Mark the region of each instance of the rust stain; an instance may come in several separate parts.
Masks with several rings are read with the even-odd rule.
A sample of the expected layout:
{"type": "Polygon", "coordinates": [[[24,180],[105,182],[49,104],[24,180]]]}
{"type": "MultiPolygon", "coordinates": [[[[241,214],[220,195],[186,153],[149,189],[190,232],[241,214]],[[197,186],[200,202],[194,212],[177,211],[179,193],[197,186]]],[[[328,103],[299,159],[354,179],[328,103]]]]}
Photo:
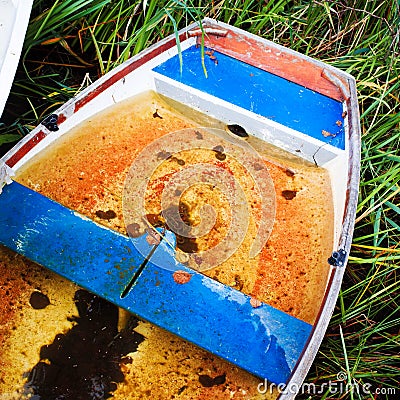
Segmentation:
{"type": "Polygon", "coordinates": [[[321,283],[326,282],[329,272],[329,267],[325,261],[329,254],[329,242],[332,233],[330,227],[331,216],[330,199],[329,179],[323,171],[311,168],[302,171],[289,165],[291,173],[287,174],[287,168],[283,169],[271,163],[269,170],[276,188],[288,189],[281,191],[282,195],[276,196],[276,217],[273,231],[259,258],[257,276],[251,295],[293,316],[312,324],[315,320],[324,294],[324,287],[321,283]],[[303,193],[299,193],[300,185],[309,188],[303,193]],[[296,201],[286,200],[297,192],[296,201]]]}
{"type": "MultiPolygon", "coordinates": [[[[12,329],[10,325],[14,324],[14,314],[18,312],[17,307],[22,296],[29,288],[28,278],[26,274],[20,274],[22,268],[15,268],[15,264],[27,263],[29,266],[31,263],[20,256],[16,255],[9,250],[2,246],[0,246],[0,253],[1,257],[0,268],[0,296],[1,300],[0,305],[0,337],[3,343],[8,331],[12,329]]],[[[24,297],[28,297],[26,293],[24,297]]]]}
{"type": "Polygon", "coordinates": [[[291,200],[295,198],[297,193],[295,190],[283,190],[281,193],[283,197],[287,200],[291,200]]]}
{"type": "Polygon", "coordinates": [[[333,134],[325,130],[322,130],[322,135],[325,137],[335,137],[336,135],[337,134],[333,134]]]}
{"type": "Polygon", "coordinates": [[[140,236],[141,236],[140,225],[137,223],[132,223],[126,227],[127,233],[129,237],[136,238],[140,236]]]}
{"type": "Polygon", "coordinates": [[[262,306],[262,302],[259,300],[253,297],[251,297],[250,302],[251,306],[254,308],[258,308],[262,306]]]}
{"type": "Polygon", "coordinates": [[[215,64],[218,64],[218,61],[215,55],[214,54],[214,50],[212,49],[213,50],[206,51],[205,53],[208,57],[209,55],[210,60],[214,61],[215,64]]]}
{"type": "Polygon", "coordinates": [[[192,276],[193,275],[183,270],[178,270],[174,272],[173,277],[174,281],[179,284],[183,284],[187,283],[191,280],[192,276]]]}
{"type": "Polygon", "coordinates": [[[157,245],[159,244],[161,240],[161,236],[158,234],[154,232],[150,231],[148,231],[148,235],[146,236],[146,240],[149,245],[157,245]]]}

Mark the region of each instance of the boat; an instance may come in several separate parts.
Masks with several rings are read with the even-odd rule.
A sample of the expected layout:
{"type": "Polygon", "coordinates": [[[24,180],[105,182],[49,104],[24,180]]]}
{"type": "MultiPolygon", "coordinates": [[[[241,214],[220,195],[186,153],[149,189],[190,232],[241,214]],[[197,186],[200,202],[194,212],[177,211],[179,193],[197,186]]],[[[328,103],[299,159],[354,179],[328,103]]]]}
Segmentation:
{"type": "Polygon", "coordinates": [[[33,0],[4,0],[1,4],[0,27],[0,86],[2,89],[0,96],[0,116],[2,115],[14,78],[19,61],[30,16],[33,0]]]}
{"type": "MultiPolygon", "coordinates": [[[[13,379],[2,375],[2,381],[16,385],[14,376],[25,376],[24,391],[37,395],[48,393],[51,384],[69,394],[72,389],[65,382],[82,380],[94,390],[112,393],[115,398],[274,398],[293,399],[300,390],[324,336],[338,296],[351,244],[358,196],[360,153],[360,126],[354,77],[333,67],[229,25],[206,18],[149,47],[105,75],[54,112],[1,159],[0,241],[4,247],[2,279],[15,285],[5,306],[9,329],[2,333],[13,352],[3,351],[3,371],[8,371],[13,360],[13,379]],[[130,326],[132,353],[118,357],[119,375],[110,375],[107,385],[87,366],[91,357],[81,360],[89,345],[74,339],[77,355],[65,344],[79,324],[89,323],[88,313],[97,308],[105,311],[95,333],[112,332],[109,343],[98,348],[103,357],[95,363],[99,370],[116,338],[130,326]],[[64,361],[63,374],[50,369],[61,363],[59,353],[75,362],[64,361]],[[119,308],[118,316],[106,306],[102,299],[119,308]]],[[[4,382],[2,391],[14,390],[4,382]]]]}

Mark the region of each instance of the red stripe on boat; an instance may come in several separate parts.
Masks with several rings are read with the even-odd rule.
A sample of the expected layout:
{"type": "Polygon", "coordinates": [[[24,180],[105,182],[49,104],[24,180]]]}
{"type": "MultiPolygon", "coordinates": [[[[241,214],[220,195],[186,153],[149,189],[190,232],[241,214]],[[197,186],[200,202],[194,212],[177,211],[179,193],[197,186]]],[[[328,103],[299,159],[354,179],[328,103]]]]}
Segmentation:
{"type": "Polygon", "coordinates": [[[48,135],[43,131],[41,130],[37,133],[29,140],[26,143],[22,144],[16,152],[10,156],[6,162],[9,167],[12,167],[19,161],[31,150],[43,139],[48,135]]]}

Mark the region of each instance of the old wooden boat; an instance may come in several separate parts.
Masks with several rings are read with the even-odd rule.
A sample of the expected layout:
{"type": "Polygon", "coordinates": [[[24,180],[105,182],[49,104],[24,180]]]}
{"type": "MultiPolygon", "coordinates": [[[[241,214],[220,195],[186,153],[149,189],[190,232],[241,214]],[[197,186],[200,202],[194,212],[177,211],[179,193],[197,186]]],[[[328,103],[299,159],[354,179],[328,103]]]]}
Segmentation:
{"type": "Polygon", "coordinates": [[[33,0],[4,0],[1,2],[0,25],[0,86],[2,89],[0,95],[0,116],[1,116],[12,85],[22,49],[31,11],[33,0]]]}
{"type": "Polygon", "coordinates": [[[351,244],[358,192],[360,145],[359,118],[354,78],[342,71],[225,24],[207,18],[154,45],[104,76],[55,112],[2,158],[2,192],[0,196],[0,242],[13,251],[2,248],[4,340],[1,390],[43,395],[60,389],[64,398],[78,398],[71,387],[78,382],[104,398],[112,391],[116,398],[139,398],[236,399],[294,397],[313,362],[335,306],[351,244]],[[128,355],[113,355],[119,371],[105,384],[103,366],[116,338],[128,329],[136,346],[128,355]],[[103,323],[94,328],[94,338],[78,345],[79,339],[74,335],[74,346],[82,350],[74,352],[65,344],[80,323],[94,323],[88,314],[97,303],[103,323]],[[103,298],[136,317],[134,325],[123,325],[124,312],[119,312],[118,334],[115,313],[98,299],[103,298]],[[85,347],[103,332],[111,332],[113,339],[99,347],[95,357],[85,347]],[[75,284],[98,296],[83,294],[75,284]]]}

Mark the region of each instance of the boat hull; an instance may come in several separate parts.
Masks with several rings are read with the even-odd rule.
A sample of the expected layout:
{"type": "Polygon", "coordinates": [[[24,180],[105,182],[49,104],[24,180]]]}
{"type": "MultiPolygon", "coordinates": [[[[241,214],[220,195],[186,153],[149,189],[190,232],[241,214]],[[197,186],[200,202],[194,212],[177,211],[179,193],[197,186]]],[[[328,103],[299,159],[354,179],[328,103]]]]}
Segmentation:
{"type": "MultiPolygon", "coordinates": [[[[204,271],[193,271],[172,258],[172,268],[152,269],[151,262],[146,266],[149,276],[142,276],[144,284],[135,284],[135,298],[147,300],[133,307],[124,303],[130,297],[118,296],[126,283],[114,282],[115,294],[92,285],[98,271],[80,280],[82,274],[71,276],[69,270],[61,271],[59,262],[52,268],[47,260],[52,257],[42,252],[43,258],[21,251],[20,243],[2,238],[3,243],[81,285],[146,319],[224,358],[277,385],[281,384],[287,387],[300,387],[322,340],[337,298],[351,241],[357,197],[359,158],[359,124],[354,81],[350,76],[316,61],[223,24],[207,19],[203,24],[205,33],[205,50],[199,44],[202,31],[193,25],[179,33],[180,51],[176,46],[175,37],[168,38],[125,63],[57,110],[55,121],[46,121],[22,141],[3,158],[4,162],[18,174],[33,160],[59,141],[81,121],[91,119],[94,115],[141,93],[151,90],[175,102],[188,105],[221,123],[210,127],[215,130],[223,126],[240,126],[260,140],[271,143],[315,166],[324,168],[330,175],[333,229],[329,249],[343,256],[331,259],[332,267],[325,262],[319,267],[328,271],[321,280],[321,298],[313,316],[306,322],[290,315],[289,309],[274,322],[273,316],[282,312],[247,294],[243,294],[226,284],[205,283],[204,271]],[[258,369],[257,363],[271,364],[271,360],[278,360],[278,354],[269,359],[265,349],[272,349],[271,338],[277,338],[278,344],[290,340],[284,352],[287,356],[284,363],[258,369]],[[176,278],[177,271],[190,279],[183,284],[175,281],[166,285],[168,290],[161,294],[156,290],[150,293],[149,287],[159,288],[164,279],[176,278]],[[213,320],[211,310],[220,307],[227,320],[213,320]],[[165,307],[165,301],[183,289],[172,307],[165,307]],[[251,332],[250,326],[255,326],[254,336],[241,334],[234,338],[234,331],[251,332]],[[257,353],[259,357],[240,360],[240,354],[257,353]],[[239,314],[236,327],[228,322],[236,319],[230,315],[239,314]],[[227,311],[233,303],[241,305],[238,309],[227,311]],[[227,325],[228,337],[219,338],[227,325]],[[268,315],[272,315],[272,323],[265,325],[268,315]],[[159,277],[149,286],[154,272],[159,277]],[[284,102],[283,95],[290,95],[292,100],[284,102]],[[226,302],[221,302],[221,294],[225,290],[226,302]],[[286,326],[283,330],[272,331],[281,325],[286,326]],[[243,321],[250,321],[249,327],[242,326],[243,321]],[[217,296],[215,300],[209,300],[210,293],[217,296]],[[262,325],[251,320],[255,315],[262,325]],[[291,348],[296,348],[296,353],[288,355],[291,348]],[[213,333],[212,324],[220,328],[213,333]],[[201,294],[208,284],[207,295],[201,294]],[[267,330],[260,335],[260,326],[267,330]],[[172,318],[160,317],[160,312],[172,318]],[[242,316],[244,304],[248,307],[242,316]],[[253,346],[259,341],[261,348],[253,346]],[[198,306],[204,301],[205,308],[198,306]],[[235,79],[239,82],[232,88],[235,79]],[[236,295],[236,303],[231,300],[236,295]]],[[[297,194],[297,190],[281,191],[286,201],[297,194]]],[[[4,193],[2,198],[6,205],[16,203],[4,193]]],[[[3,218],[10,227],[15,221],[6,214],[3,218]]],[[[147,249],[143,258],[158,256],[147,249]]],[[[291,390],[282,393],[281,397],[294,397],[291,390]]],[[[38,245],[45,236],[39,228],[38,245]]],[[[163,118],[155,108],[153,119],[163,118]]],[[[292,178],[292,169],[285,169],[287,178],[292,178]]],[[[265,281],[259,284],[265,288],[269,282],[265,281]]],[[[6,190],[12,193],[13,182],[6,190]]],[[[166,249],[160,257],[165,261],[166,249]]],[[[21,214],[21,222],[28,216],[21,214]]],[[[19,207],[10,215],[15,216],[19,207]]],[[[49,226],[56,226],[54,220],[49,226]]]]}

